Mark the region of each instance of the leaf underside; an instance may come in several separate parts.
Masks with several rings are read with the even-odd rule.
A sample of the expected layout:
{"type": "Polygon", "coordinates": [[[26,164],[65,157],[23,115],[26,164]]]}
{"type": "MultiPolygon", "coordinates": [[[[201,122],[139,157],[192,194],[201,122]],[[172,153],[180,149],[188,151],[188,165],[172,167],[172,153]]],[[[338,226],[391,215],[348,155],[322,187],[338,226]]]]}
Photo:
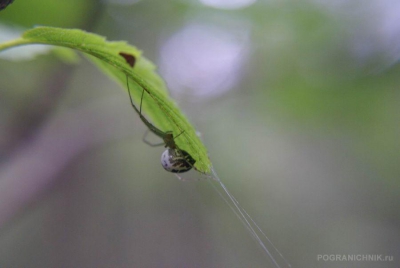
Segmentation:
{"type": "Polygon", "coordinates": [[[91,61],[98,67],[126,89],[126,75],[129,79],[129,85],[135,102],[138,103],[144,87],[145,89],[143,104],[143,110],[155,126],[163,131],[173,131],[174,137],[182,133],[175,141],[180,148],[186,151],[196,160],[195,167],[198,171],[209,174],[211,167],[211,163],[208,157],[206,149],[198,137],[194,128],[169,96],[165,83],[162,79],[155,71],[155,65],[141,55],[141,51],[123,41],[114,42],[108,41],[101,36],[76,29],[65,29],[50,27],[38,27],[27,31],[23,34],[19,45],[26,44],[45,44],[66,47],[80,51],[91,61]],[[132,55],[135,59],[133,69],[125,58],[120,55],[121,52],[127,55],[132,55]]]}

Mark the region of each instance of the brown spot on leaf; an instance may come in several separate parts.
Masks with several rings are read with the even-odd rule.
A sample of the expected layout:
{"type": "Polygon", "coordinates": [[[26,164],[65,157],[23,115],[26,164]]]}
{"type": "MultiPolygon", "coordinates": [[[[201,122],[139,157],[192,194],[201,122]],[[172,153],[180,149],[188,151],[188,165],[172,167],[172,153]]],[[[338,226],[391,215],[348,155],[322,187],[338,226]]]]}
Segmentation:
{"type": "Polygon", "coordinates": [[[134,57],[132,54],[130,54],[122,52],[120,52],[119,55],[123,57],[129,65],[133,68],[136,61],[135,55],[134,57]]]}

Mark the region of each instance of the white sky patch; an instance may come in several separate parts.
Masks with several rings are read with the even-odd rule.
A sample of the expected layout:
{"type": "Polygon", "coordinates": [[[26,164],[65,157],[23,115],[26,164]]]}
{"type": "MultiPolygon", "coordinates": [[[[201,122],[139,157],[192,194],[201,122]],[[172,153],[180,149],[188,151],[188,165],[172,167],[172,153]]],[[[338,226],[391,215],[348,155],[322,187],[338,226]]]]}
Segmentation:
{"type": "Polygon", "coordinates": [[[399,61],[400,57],[400,0],[352,0],[354,1],[338,0],[327,1],[319,0],[310,0],[335,15],[345,17],[350,28],[352,28],[352,38],[350,46],[352,53],[362,61],[376,54],[384,55],[387,65],[389,66],[399,61]]]}
{"type": "Polygon", "coordinates": [[[143,0],[106,0],[107,2],[111,4],[124,5],[130,5],[135,4],[143,0]]]}
{"type": "MultiPolygon", "coordinates": [[[[46,45],[26,45],[5,50],[0,53],[0,58],[2,59],[16,61],[30,60],[36,57],[36,56],[48,53],[54,47],[46,45]]],[[[11,40],[20,38],[25,29],[15,27],[11,27],[1,24],[0,25],[0,43],[6,42],[11,40]]]]}
{"type": "Polygon", "coordinates": [[[239,9],[247,7],[255,3],[257,1],[255,0],[200,0],[201,3],[208,6],[221,9],[239,9]]]}
{"type": "Polygon", "coordinates": [[[166,41],[161,50],[160,70],[172,91],[185,92],[198,97],[211,97],[220,95],[226,92],[236,85],[240,79],[242,67],[248,53],[248,33],[243,31],[235,32],[207,25],[197,24],[190,24],[174,35],[170,39],[166,41]]]}

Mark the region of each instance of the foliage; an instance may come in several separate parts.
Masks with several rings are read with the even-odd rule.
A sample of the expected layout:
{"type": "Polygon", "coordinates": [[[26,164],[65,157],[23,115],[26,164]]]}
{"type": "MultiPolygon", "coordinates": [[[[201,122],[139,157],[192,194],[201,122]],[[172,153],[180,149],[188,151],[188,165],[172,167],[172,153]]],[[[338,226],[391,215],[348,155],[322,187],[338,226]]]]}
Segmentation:
{"type": "Polygon", "coordinates": [[[198,137],[194,128],[183,114],[169,97],[165,84],[158,74],[155,73],[155,66],[150,61],[143,57],[138,49],[122,41],[116,42],[111,42],[98,35],[75,29],[65,29],[50,27],[37,27],[24,33],[21,38],[6,43],[0,44],[0,50],[21,45],[32,44],[45,44],[71,48],[83,52],[85,56],[122,86],[126,87],[126,80],[128,75],[130,82],[130,86],[134,99],[138,100],[145,88],[145,95],[143,103],[143,109],[156,126],[164,131],[173,131],[175,137],[182,133],[175,141],[178,146],[189,153],[196,161],[195,168],[202,173],[209,173],[211,164],[208,158],[206,149],[198,137]],[[136,60],[133,69],[120,54],[121,52],[126,54],[133,55],[136,60]]]}

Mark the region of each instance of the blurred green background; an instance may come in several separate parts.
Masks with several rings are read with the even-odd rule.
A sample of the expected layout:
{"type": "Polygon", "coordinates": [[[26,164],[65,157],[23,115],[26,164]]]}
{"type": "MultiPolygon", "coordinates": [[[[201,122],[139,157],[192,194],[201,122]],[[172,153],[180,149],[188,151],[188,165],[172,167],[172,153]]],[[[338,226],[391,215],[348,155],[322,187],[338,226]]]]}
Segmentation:
{"type": "MultiPolygon", "coordinates": [[[[159,72],[167,81],[171,94],[201,134],[217,173],[236,198],[263,229],[293,267],[399,267],[400,229],[400,160],[400,68],[397,63],[400,56],[400,3],[392,0],[317,1],[195,0],[158,1],[142,0],[75,1],[48,0],[16,1],[0,13],[0,39],[4,41],[35,25],[42,25],[84,29],[105,36],[110,40],[125,40],[143,50],[144,54],[159,66],[159,72]],[[317,256],[343,255],[392,256],[394,261],[322,261],[317,256]]],[[[83,58],[78,64],[69,64],[53,53],[28,60],[23,55],[30,47],[0,53],[0,237],[0,267],[274,267],[229,208],[206,181],[181,182],[161,167],[160,158],[163,148],[152,148],[141,141],[146,128],[130,106],[127,94],[83,58]],[[7,60],[5,55],[13,51],[18,60],[7,60]]],[[[281,267],[287,267],[275,252],[281,267]]],[[[192,172],[185,177],[198,176],[192,172]]]]}

